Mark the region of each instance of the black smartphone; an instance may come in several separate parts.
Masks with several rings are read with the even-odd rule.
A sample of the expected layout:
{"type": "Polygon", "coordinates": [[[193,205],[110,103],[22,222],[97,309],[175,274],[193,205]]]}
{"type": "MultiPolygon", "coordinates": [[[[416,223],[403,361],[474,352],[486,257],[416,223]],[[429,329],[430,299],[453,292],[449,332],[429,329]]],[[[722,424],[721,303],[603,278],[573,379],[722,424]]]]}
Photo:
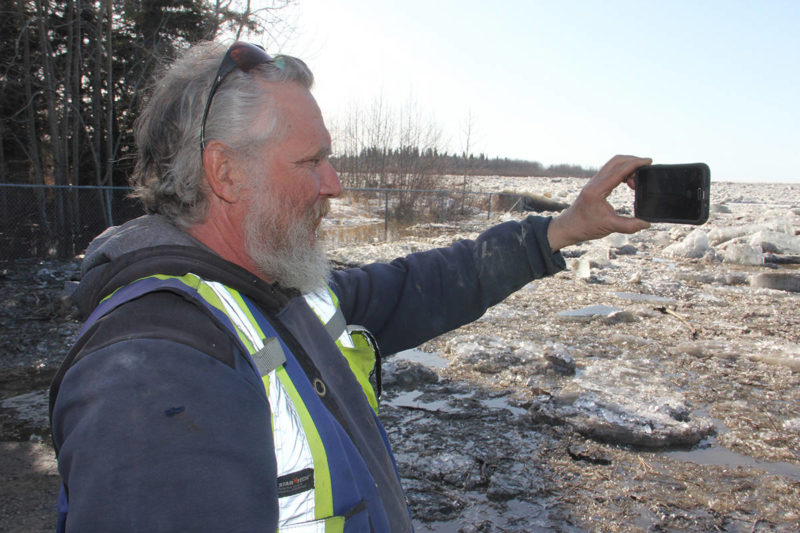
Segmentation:
{"type": "Polygon", "coordinates": [[[652,222],[663,222],[700,225],[706,222],[709,216],[710,168],[703,163],[665,165],[663,164],[640,167],[635,174],[635,200],[634,205],[635,217],[652,222]]]}

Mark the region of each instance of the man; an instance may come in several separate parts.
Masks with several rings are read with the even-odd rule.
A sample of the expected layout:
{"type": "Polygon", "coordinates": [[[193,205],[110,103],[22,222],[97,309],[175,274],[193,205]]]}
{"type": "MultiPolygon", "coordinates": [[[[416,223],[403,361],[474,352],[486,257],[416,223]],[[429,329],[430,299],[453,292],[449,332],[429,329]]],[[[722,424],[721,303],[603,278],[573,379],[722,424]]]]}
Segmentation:
{"type": "Polygon", "coordinates": [[[474,240],[384,263],[330,273],[315,232],[332,199],[342,191],[329,159],[331,140],[310,90],[313,77],[303,62],[290,57],[271,58],[255,46],[237,42],[228,50],[211,42],[189,49],[160,79],[137,125],[138,162],[133,182],[148,215],[102,233],[87,249],[77,301],[88,321],[50,390],[52,427],[63,483],[60,526],[69,530],[120,531],[412,531],[411,521],[386,435],[376,416],[379,373],[375,352],[395,353],[469,322],[530,281],[565,268],[561,247],[616,232],[633,233],[648,223],[616,215],[604,198],[649,159],[616,156],[587,184],[574,204],[555,219],[534,217],[493,227],[474,240]]]}

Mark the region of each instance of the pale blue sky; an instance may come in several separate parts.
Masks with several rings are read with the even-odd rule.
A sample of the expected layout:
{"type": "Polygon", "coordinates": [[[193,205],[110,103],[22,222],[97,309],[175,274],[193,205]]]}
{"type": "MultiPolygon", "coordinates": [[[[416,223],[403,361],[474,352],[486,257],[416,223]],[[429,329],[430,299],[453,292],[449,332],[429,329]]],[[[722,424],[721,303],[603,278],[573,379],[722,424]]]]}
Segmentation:
{"type": "Polygon", "coordinates": [[[410,0],[298,0],[296,32],[281,50],[305,59],[317,76],[315,94],[329,123],[341,118],[354,103],[367,104],[379,96],[398,106],[412,99],[443,131],[450,150],[462,151],[467,117],[472,114],[472,152],[496,156],[598,167],[617,152],[648,156],[661,163],[707,162],[715,180],[800,182],[800,1],[681,1],[659,2],[636,1],[410,0]]]}

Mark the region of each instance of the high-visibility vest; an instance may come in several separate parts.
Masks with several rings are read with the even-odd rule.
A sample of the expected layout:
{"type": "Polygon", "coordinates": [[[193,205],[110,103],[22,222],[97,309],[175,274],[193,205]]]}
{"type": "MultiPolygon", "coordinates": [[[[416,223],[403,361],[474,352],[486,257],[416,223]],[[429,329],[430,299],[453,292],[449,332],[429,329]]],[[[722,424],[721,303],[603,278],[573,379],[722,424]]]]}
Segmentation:
{"type": "Polygon", "coordinates": [[[378,413],[378,399],[381,393],[381,356],[374,338],[366,328],[356,325],[348,325],[339,306],[338,297],[327,285],[312,292],[304,295],[305,300],[323,323],[347,361],[356,378],[362,387],[372,408],[378,413]]]}
{"type": "MultiPolygon", "coordinates": [[[[254,369],[261,377],[270,406],[277,470],[279,514],[279,531],[298,532],[340,533],[344,531],[346,516],[349,531],[367,531],[370,527],[363,499],[354,506],[353,497],[361,492],[353,480],[353,476],[371,476],[368,471],[351,473],[334,480],[326,451],[347,445],[344,455],[359,453],[328,409],[320,409],[323,383],[312,383],[313,389],[307,386],[308,378],[287,346],[257,307],[238,291],[222,284],[190,273],[182,276],[152,275],[123,286],[102,300],[84,325],[78,338],[100,318],[126,302],[150,292],[167,290],[184,294],[207,308],[218,321],[232,332],[249,358],[254,369]],[[343,502],[340,495],[346,495],[347,501],[343,502]],[[361,513],[364,523],[359,525],[361,513]]],[[[379,390],[375,390],[369,379],[377,380],[376,389],[380,387],[379,353],[370,334],[363,328],[347,327],[334,292],[326,287],[304,298],[323,323],[347,361],[373,409],[377,414],[379,390]]]]}

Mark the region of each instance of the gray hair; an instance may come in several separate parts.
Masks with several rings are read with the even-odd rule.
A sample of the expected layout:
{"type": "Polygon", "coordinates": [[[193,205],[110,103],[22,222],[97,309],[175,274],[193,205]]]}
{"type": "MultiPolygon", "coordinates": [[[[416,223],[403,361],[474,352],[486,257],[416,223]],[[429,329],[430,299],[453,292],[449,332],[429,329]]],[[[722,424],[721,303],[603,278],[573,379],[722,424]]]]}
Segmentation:
{"type": "MultiPolygon", "coordinates": [[[[200,147],[200,134],[203,111],[212,84],[227,47],[221,43],[207,42],[192,46],[173,62],[155,82],[151,97],[136,121],[135,130],[137,157],[135,169],[130,181],[134,189],[133,196],[140,200],[146,212],[163,214],[178,226],[187,227],[204,220],[208,203],[208,187],[205,180],[200,147]]],[[[270,102],[270,96],[256,80],[298,84],[309,90],[313,84],[313,75],[302,60],[289,56],[278,55],[273,64],[260,65],[246,73],[236,69],[227,76],[214,95],[205,126],[206,140],[217,139],[237,150],[243,150],[255,143],[272,142],[279,134],[280,108],[270,102]],[[254,133],[254,119],[265,106],[269,115],[267,127],[254,133]]]]}

